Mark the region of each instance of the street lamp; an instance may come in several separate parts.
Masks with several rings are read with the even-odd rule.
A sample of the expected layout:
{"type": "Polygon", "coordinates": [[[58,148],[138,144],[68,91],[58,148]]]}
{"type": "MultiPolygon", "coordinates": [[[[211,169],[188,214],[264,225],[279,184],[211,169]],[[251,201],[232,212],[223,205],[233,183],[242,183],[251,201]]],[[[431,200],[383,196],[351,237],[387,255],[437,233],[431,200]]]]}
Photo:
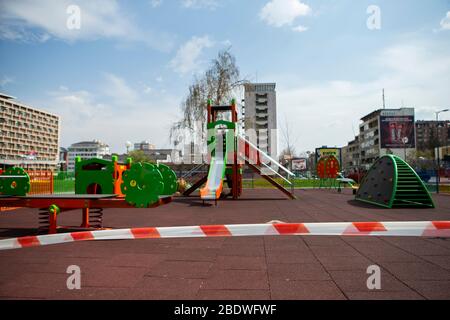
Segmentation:
{"type": "Polygon", "coordinates": [[[408,143],[408,139],[406,136],[402,138],[402,140],[404,151],[404,161],[407,162],[406,157],[406,144],[408,143]]]}
{"type": "Polygon", "coordinates": [[[129,153],[129,149],[132,145],[133,144],[129,141],[126,141],[125,146],[126,146],[127,154],[129,153]]]}
{"type": "Polygon", "coordinates": [[[439,130],[438,122],[439,116],[440,113],[449,111],[449,109],[442,109],[444,110],[437,111],[435,112],[436,118],[436,127],[437,147],[437,166],[436,185],[436,192],[439,193],[439,189],[440,177],[439,175],[440,171],[440,154],[439,149],[440,145],[439,130]]]}

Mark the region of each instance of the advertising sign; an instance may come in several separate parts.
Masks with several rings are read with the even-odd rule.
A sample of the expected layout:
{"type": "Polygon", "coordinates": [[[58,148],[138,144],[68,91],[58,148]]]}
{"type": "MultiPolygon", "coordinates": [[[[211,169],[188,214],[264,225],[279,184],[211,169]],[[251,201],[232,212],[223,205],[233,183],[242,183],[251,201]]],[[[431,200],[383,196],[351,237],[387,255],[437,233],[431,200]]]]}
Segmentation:
{"type": "Polygon", "coordinates": [[[381,148],[415,148],[415,130],[414,115],[402,115],[394,116],[380,115],[380,140],[381,148]]]}
{"type": "Polygon", "coordinates": [[[293,159],[292,162],[292,170],[295,171],[303,171],[307,169],[307,162],[305,158],[300,158],[302,159],[293,159]]]}
{"type": "Polygon", "coordinates": [[[341,148],[335,148],[337,147],[331,148],[326,147],[322,147],[320,148],[316,148],[316,162],[323,156],[329,156],[331,155],[337,158],[340,164],[341,162],[341,148]]]}

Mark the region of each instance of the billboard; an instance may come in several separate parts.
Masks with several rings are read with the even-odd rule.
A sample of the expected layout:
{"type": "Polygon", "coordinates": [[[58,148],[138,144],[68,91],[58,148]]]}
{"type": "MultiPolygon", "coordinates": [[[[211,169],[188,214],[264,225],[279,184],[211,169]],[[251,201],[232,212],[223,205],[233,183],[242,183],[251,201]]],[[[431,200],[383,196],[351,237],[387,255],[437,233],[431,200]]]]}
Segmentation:
{"type": "Polygon", "coordinates": [[[292,170],[295,171],[303,171],[307,169],[307,159],[303,158],[299,158],[301,159],[293,159],[292,162],[292,170]]]}
{"type": "Polygon", "coordinates": [[[380,142],[381,148],[415,148],[415,130],[414,115],[380,115],[380,142]]]}
{"type": "Polygon", "coordinates": [[[322,147],[320,148],[316,148],[316,162],[323,156],[329,156],[331,155],[336,157],[340,164],[341,162],[341,148],[334,147],[332,148],[326,147],[322,147]]]}

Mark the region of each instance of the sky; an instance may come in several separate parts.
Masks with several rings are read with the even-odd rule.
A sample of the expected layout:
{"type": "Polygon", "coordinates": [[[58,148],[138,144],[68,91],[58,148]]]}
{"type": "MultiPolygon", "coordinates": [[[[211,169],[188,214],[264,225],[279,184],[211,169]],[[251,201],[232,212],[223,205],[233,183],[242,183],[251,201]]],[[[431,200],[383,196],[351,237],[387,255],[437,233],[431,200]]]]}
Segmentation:
{"type": "MultiPolygon", "coordinates": [[[[145,0],[138,1],[93,0],[0,0],[0,92],[15,96],[19,101],[61,116],[61,146],[66,147],[77,141],[99,139],[109,144],[112,152],[125,152],[125,142],[148,140],[159,148],[170,147],[169,128],[180,116],[180,105],[192,80],[204,71],[220,50],[229,48],[236,59],[242,78],[254,82],[275,82],[277,90],[277,116],[279,128],[289,126],[298,153],[322,146],[343,146],[357,134],[361,117],[382,106],[382,88],[385,88],[386,108],[414,107],[418,120],[435,119],[435,111],[450,107],[450,1],[362,0],[145,0]]],[[[440,119],[450,120],[450,112],[440,114],[440,119]]],[[[280,134],[278,150],[283,149],[284,141],[280,134]]]]}

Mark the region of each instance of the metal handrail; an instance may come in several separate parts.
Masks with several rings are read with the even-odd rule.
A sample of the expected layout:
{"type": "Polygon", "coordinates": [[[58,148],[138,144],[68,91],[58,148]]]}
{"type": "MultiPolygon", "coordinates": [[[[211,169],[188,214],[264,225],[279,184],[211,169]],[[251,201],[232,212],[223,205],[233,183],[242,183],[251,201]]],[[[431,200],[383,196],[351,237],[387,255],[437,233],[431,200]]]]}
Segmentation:
{"type": "Polygon", "coordinates": [[[254,148],[259,152],[265,157],[272,162],[282,169],[284,171],[287,173],[292,176],[294,176],[296,175],[283,166],[277,161],[261,150],[256,146],[249,141],[244,137],[242,136],[238,136],[242,139],[247,143],[254,148]]]}

